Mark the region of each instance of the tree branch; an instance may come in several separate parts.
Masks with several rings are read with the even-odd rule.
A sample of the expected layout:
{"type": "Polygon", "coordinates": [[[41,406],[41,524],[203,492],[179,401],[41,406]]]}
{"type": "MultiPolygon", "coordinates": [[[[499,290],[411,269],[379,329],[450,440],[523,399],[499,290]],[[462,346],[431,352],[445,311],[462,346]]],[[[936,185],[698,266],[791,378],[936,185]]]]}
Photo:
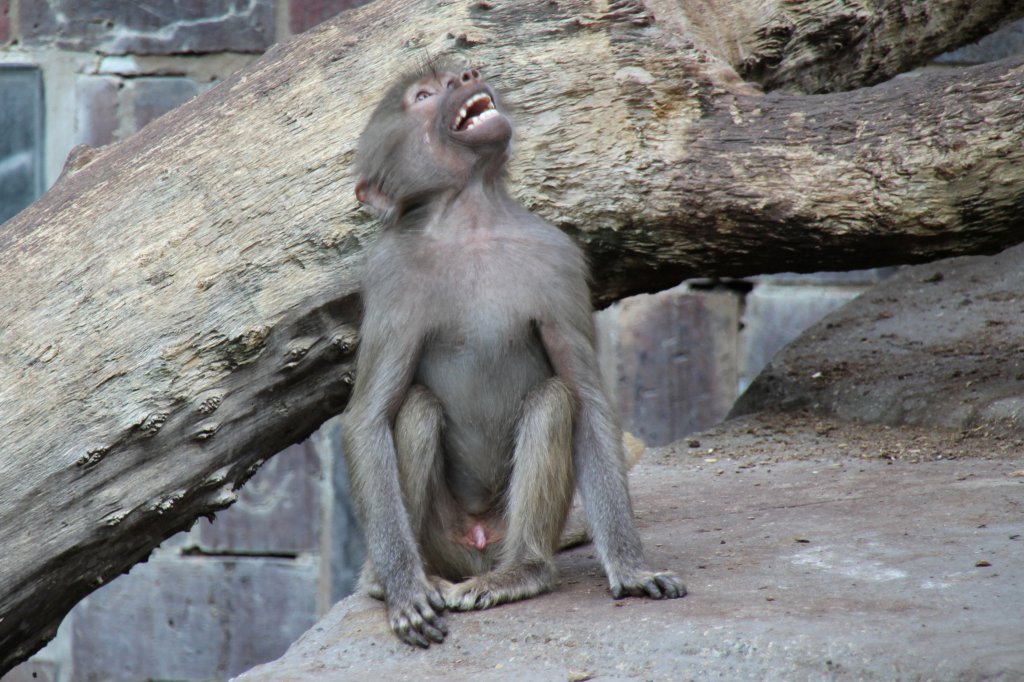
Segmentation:
{"type": "Polygon", "coordinates": [[[594,263],[602,274],[602,286],[620,295],[701,275],[744,276],[768,272],[838,270],[916,262],[972,253],[994,253],[1021,240],[1024,233],[1024,117],[1020,93],[1024,91],[1024,56],[999,63],[919,75],[852,92],[818,96],[797,96],[778,93],[762,97],[730,96],[718,98],[699,123],[680,133],[683,141],[666,139],[652,157],[662,160],[644,184],[649,201],[622,228],[592,237],[594,263]]]}
{"type": "Polygon", "coordinates": [[[1024,3],[1019,0],[956,0],[926,3],[897,0],[813,0],[809,2],[759,2],[747,11],[753,20],[741,25],[728,58],[745,78],[761,83],[768,90],[782,88],[809,93],[833,92],[876,84],[926,63],[935,56],[978,40],[1002,25],[1024,16],[1024,3]]]}

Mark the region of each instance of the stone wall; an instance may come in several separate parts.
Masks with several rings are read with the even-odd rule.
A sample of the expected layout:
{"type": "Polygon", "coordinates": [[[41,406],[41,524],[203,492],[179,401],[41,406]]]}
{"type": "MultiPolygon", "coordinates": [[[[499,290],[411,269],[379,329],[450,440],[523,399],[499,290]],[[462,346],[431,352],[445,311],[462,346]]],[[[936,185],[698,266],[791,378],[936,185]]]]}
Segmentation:
{"type": "MultiPolygon", "coordinates": [[[[334,602],[353,590],[364,550],[347,498],[345,468],[339,457],[338,422],[333,419],[308,441],[288,449],[265,464],[241,492],[239,502],[212,521],[200,520],[191,531],[170,539],[145,563],[91,595],[72,611],[52,644],[1,681],[144,680],[220,680],[278,656],[334,602]]],[[[68,151],[79,142],[97,146],[123,138],[232,73],[271,45],[359,3],[348,0],[229,0],[124,2],[120,0],[0,0],[0,223],[40,194],[59,174],[68,151]]],[[[598,314],[602,369],[626,428],[651,445],[665,444],[717,422],[769,358],[799,332],[886,275],[887,270],[837,275],[775,276],[740,282],[693,281],[659,294],[630,298],[598,314]]],[[[1021,44],[1024,22],[979,45],[947,56],[946,62],[985,61],[1021,44]]]]}
{"type": "Polygon", "coordinates": [[[740,281],[689,281],[667,291],[628,298],[597,314],[602,370],[607,386],[622,417],[623,427],[651,446],[665,445],[723,420],[735,400],[773,355],[803,330],[893,272],[893,268],[845,273],[819,273],[811,275],[775,275],[740,281]]]}
{"type": "Polygon", "coordinates": [[[5,124],[0,147],[0,224],[37,196],[57,178],[69,150],[76,144],[101,145],[128,136],[150,121],[232,73],[272,45],[366,0],[227,0],[126,2],[122,0],[0,0],[0,124],[5,124]],[[44,107],[38,119],[44,130],[29,131],[32,112],[20,112],[19,108],[44,107]],[[12,150],[5,146],[6,138],[18,139],[22,145],[12,150]],[[25,188],[8,189],[14,179],[25,188]],[[17,129],[7,128],[15,116],[17,129]],[[34,94],[41,86],[42,96],[34,94]]]}

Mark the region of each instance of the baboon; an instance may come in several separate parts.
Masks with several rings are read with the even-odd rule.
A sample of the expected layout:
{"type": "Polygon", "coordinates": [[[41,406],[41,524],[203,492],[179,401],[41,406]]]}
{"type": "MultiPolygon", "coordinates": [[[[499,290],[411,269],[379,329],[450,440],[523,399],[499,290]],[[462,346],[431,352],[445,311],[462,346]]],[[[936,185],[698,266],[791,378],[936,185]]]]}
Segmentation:
{"type": "Polygon", "coordinates": [[[344,422],[344,443],[354,500],[365,531],[369,555],[362,581],[371,594],[386,601],[390,626],[403,641],[423,647],[446,638],[442,611],[478,609],[533,596],[553,588],[557,578],[553,560],[574,494],[578,490],[613,597],[646,596],[658,599],[682,597],[686,590],[674,573],[654,571],[647,566],[634,522],[624,466],[621,431],[599,379],[587,268],[581,251],[566,234],[527,211],[507,194],[503,174],[514,129],[496,94],[475,68],[431,67],[401,79],[387,91],[359,139],[356,196],[378,213],[385,227],[367,253],[363,286],[364,312],[354,391],[344,422]]]}

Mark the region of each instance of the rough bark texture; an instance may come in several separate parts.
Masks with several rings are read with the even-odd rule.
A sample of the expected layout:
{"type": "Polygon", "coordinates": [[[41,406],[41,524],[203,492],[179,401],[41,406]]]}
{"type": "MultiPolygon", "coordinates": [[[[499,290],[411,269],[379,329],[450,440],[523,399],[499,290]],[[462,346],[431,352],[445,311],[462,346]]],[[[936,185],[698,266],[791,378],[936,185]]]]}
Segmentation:
{"type": "Polygon", "coordinates": [[[359,311],[356,272],[361,246],[375,229],[353,200],[350,166],[357,134],[380,91],[396,72],[440,53],[457,52],[484,69],[515,105],[520,131],[510,180],[524,203],[580,239],[593,259],[596,297],[602,301],[675,283],[686,276],[876,265],[994,249],[1018,239],[1024,216],[1024,108],[1021,104],[1024,64],[1019,60],[822,97],[760,96],[685,30],[703,3],[667,7],[546,0],[508,5],[484,2],[376,2],[274,49],[251,67],[118,145],[79,153],[51,192],[0,230],[0,511],[0,671],[42,646],[75,601],[143,558],[162,538],[231,503],[236,489],[259,463],[342,409],[348,396],[359,311]]]}
{"type": "Polygon", "coordinates": [[[767,89],[783,88],[809,93],[834,92],[878,83],[926,62],[935,56],[982,37],[991,31],[993,22],[1022,16],[1024,4],[1017,0],[952,0],[948,2],[909,2],[905,0],[817,0],[797,2],[752,0],[741,4],[753,21],[732,26],[737,29],[734,44],[725,46],[727,58],[745,78],[759,82],[767,89]]]}

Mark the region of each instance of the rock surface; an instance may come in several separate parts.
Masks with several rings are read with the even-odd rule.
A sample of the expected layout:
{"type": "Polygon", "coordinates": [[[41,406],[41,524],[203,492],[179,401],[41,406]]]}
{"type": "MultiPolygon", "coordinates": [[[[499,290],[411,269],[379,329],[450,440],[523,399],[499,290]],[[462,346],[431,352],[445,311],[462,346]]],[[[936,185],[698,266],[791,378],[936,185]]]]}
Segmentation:
{"type": "Polygon", "coordinates": [[[1024,244],[990,257],[969,257],[949,259],[907,269],[876,286],[803,333],[772,360],[735,404],[731,415],[753,413],[767,409],[804,409],[857,421],[984,430],[1009,436],[1024,434],[1024,277],[1024,244]]]}
{"type": "Polygon", "coordinates": [[[552,594],[482,612],[449,614],[450,640],[425,652],[400,644],[388,630],[381,603],[359,595],[341,601],[281,658],[236,678],[239,682],[366,679],[413,680],[759,679],[764,680],[1021,679],[1024,662],[1019,633],[1024,632],[1024,464],[1017,441],[955,431],[851,424],[804,415],[768,415],[734,420],[675,447],[649,451],[631,476],[638,522],[652,564],[677,570],[691,589],[686,598],[665,603],[635,599],[612,601],[592,546],[560,554],[561,584],[552,594]]]}

